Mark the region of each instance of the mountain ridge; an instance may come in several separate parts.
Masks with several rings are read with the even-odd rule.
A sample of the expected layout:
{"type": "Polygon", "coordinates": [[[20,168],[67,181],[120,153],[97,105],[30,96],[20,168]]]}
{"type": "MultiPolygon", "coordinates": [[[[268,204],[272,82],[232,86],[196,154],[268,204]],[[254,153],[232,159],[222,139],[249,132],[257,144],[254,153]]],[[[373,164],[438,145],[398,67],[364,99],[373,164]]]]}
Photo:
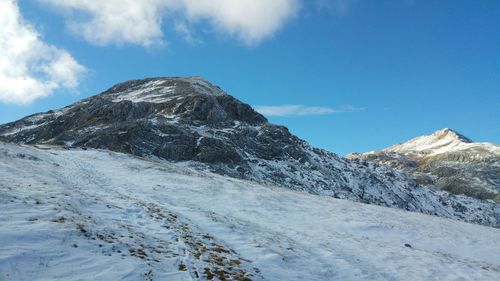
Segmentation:
{"type": "Polygon", "coordinates": [[[271,124],[265,117],[216,86],[198,77],[178,78],[163,77],[128,81],[118,84],[99,94],[58,110],[29,116],[20,120],[0,126],[0,140],[22,144],[44,144],[105,149],[132,154],[138,156],[166,160],[228,176],[329,196],[430,214],[496,226],[500,226],[500,208],[496,204],[429,190],[418,184],[406,175],[384,165],[361,160],[349,160],[327,151],[312,147],[306,142],[290,133],[286,127],[271,124]]]}

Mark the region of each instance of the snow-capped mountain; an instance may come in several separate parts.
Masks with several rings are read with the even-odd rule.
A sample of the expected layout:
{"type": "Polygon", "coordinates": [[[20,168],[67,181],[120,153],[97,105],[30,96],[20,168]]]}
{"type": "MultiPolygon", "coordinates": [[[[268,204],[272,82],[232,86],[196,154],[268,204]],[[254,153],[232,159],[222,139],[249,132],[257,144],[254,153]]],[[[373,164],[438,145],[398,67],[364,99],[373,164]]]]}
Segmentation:
{"type": "Polygon", "coordinates": [[[72,149],[45,146],[41,149],[0,142],[0,280],[30,281],[41,280],[126,280],[141,281],[232,280],[236,281],[263,280],[273,281],[384,280],[498,280],[500,275],[500,229],[471,224],[437,217],[298,192],[181,167],[162,161],[154,161],[108,150],[72,149]]]}
{"type": "Polygon", "coordinates": [[[412,174],[419,183],[456,193],[483,199],[492,199],[500,203],[500,146],[492,143],[478,143],[450,129],[446,128],[427,136],[418,137],[401,144],[397,144],[383,150],[370,152],[363,154],[350,154],[348,158],[359,158],[386,164],[412,174]]]}
{"type": "Polygon", "coordinates": [[[349,160],[323,150],[314,148],[292,134],[284,127],[270,124],[265,117],[255,111],[248,105],[241,102],[210,83],[198,77],[181,78],[156,78],[130,81],[116,85],[99,95],[86,99],[62,109],[29,116],[18,121],[0,126],[0,140],[22,144],[63,145],[69,147],[97,148],[127,153],[142,157],[172,161],[181,165],[214,172],[223,175],[325,195],[430,214],[500,227],[500,205],[493,203],[431,190],[418,184],[403,173],[381,164],[360,160],[349,160]]]}

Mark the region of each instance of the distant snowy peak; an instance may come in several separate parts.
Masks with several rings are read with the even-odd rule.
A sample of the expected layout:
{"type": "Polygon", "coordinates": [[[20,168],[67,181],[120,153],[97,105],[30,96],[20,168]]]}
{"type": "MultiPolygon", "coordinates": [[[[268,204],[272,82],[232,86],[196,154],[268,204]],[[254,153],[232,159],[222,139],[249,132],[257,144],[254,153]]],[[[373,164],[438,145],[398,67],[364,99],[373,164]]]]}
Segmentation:
{"type": "Polygon", "coordinates": [[[104,93],[103,97],[111,98],[113,102],[130,101],[138,103],[139,102],[161,103],[168,102],[175,99],[182,98],[183,96],[195,94],[198,95],[211,95],[216,96],[227,95],[223,90],[200,77],[195,76],[193,77],[150,78],[139,80],[133,80],[118,84],[114,86],[104,93]]]}
{"type": "Polygon", "coordinates": [[[491,199],[500,203],[500,146],[492,143],[483,143],[475,142],[451,129],[445,128],[427,136],[418,137],[404,143],[397,144],[385,149],[361,154],[351,154],[346,157],[353,159],[362,159],[390,166],[404,172],[411,174],[416,181],[424,185],[458,194],[462,194],[481,199],[491,199]]]}
{"type": "Polygon", "coordinates": [[[474,143],[472,140],[457,132],[448,128],[443,129],[435,132],[430,135],[418,137],[404,143],[394,145],[382,151],[388,153],[393,152],[405,155],[409,155],[420,158],[440,154],[465,150],[472,148],[483,150],[487,155],[491,153],[500,156],[500,147],[490,143],[474,143]]]}

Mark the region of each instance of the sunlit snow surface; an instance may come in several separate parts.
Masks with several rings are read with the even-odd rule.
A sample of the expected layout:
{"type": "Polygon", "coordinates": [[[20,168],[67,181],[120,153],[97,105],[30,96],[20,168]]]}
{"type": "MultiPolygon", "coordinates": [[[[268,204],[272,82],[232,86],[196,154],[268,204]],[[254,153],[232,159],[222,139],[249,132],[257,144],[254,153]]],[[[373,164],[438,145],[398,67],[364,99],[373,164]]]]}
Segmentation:
{"type": "Polygon", "coordinates": [[[500,280],[500,230],[436,217],[286,190],[177,167],[172,164],[148,161],[122,154],[92,150],[64,150],[56,148],[44,150],[0,143],[0,280],[202,280],[224,276],[229,279],[248,278],[255,280],[500,280]]]}

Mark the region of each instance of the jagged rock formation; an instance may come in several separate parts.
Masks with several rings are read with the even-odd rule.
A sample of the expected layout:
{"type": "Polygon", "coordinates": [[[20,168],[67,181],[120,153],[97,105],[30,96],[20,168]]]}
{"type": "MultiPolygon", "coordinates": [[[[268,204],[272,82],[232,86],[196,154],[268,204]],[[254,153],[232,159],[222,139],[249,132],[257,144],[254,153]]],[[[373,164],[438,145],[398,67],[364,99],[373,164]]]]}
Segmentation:
{"type": "Polygon", "coordinates": [[[50,144],[105,149],[133,154],[138,156],[173,161],[183,165],[205,169],[224,175],[320,194],[452,218],[489,225],[500,226],[500,206],[494,203],[433,191],[419,185],[404,174],[381,164],[360,160],[349,160],[323,150],[311,147],[304,141],[291,134],[285,127],[270,124],[267,119],[242,102],[227,94],[219,88],[198,77],[182,78],[158,78],[130,81],[116,85],[99,95],[86,99],[62,109],[29,116],[18,121],[0,126],[0,140],[24,144],[50,144]]]}
{"type": "Polygon", "coordinates": [[[451,129],[445,128],[427,136],[418,137],[407,142],[395,145],[383,150],[370,152],[363,154],[350,154],[348,158],[364,159],[388,165],[405,172],[411,173],[416,180],[421,184],[448,191],[457,194],[462,194],[481,199],[492,199],[500,203],[500,146],[490,143],[477,143],[451,129]]]}

